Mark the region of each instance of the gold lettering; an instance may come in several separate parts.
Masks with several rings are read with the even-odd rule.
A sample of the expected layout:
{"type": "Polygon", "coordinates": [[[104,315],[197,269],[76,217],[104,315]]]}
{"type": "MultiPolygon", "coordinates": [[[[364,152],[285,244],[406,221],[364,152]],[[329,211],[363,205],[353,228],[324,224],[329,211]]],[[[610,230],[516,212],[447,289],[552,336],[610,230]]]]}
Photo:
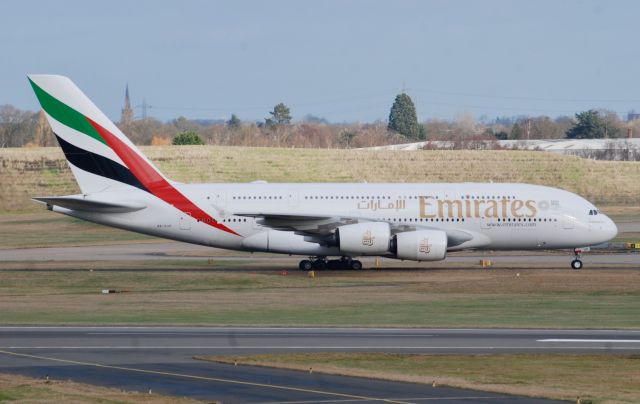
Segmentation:
{"type": "Polygon", "coordinates": [[[535,205],[535,201],[531,200],[527,200],[525,204],[525,206],[532,212],[526,217],[532,217],[536,216],[537,212],[536,206],[535,205]]]}
{"type": "Polygon", "coordinates": [[[524,202],[521,200],[513,200],[511,204],[511,213],[513,217],[519,218],[523,216],[524,215],[517,212],[524,206],[524,202]]]}
{"type": "Polygon", "coordinates": [[[437,204],[434,202],[435,198],[431,196],[419,196],[419,215],[423,218],[446,217],[452,218],[456,217],[460,218],[465,217],[469,218],[473,217],[478,218],[482,217],[495,218],[501,217],[506,218],[510,215],[515,218],[528,217],[535,217],[538,213],[535,200],[509,200],[505,198],[499,200],[493,199],[484,200],[456,199],[451,199],[437,200],[437,204]]]}
{"type": "Polygon", "coordinates": [[[430,199],[434,199],[431,197],[427,197],[421,196],[419,197],[420,203],[419,209],[420,211],[420,217],[425,218],[432,218],[436,216],[435,214],[427,214],[426,212],[428,207],[432,206],[432,204],[427,200],[430,199]]]}
{"type": "Polygon", "coordinates": [[[475,206],[474,213],[474,217],[479,218],[481,210],[480,205],[484,204],[486,202],[483,200],[474,200],[474,208],[475,206]]]}
{"type": "Polygon", "coordinates": [[[463,217],[462,208],[462,202],[459,200],[438,200],[438,211],[440,217],[444,217],[443,211],[446,204],[447,208],[447,217],[451,218],[456,216],[460,218],[463,217]],[[456,208],[455,215],[454,214],[454,204],[456,208]]]}
{"type": "Polygon", "coordinates": [[[491,205],[485,209],[484,214],[485,217],[490,217],[497,218],[499,214],[498,211],[498,202],[495,200],[488,200],[487,203],[491,205]]]}

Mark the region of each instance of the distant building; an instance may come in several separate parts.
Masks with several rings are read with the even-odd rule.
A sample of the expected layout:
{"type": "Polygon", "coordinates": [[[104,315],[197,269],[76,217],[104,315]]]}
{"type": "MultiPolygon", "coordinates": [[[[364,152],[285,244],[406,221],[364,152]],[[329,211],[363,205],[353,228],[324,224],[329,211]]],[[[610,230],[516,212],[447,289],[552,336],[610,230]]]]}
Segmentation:
{"type": "Polygon", "coordinates": [[[638,113],[634,110],[632,110],[628,112],[627,117],[627,121],[631,121],[635,120],[640,119],[640,113],[638,113]]]}
{"type": "Polygon", "coordinates": [[[134,112],[131,106],[129,92],[128,83],[126,86],[125,95],[124,106],[121,111],[121,118],[120,123],[123,127],[127,127],[133,122],[134,112]]]}

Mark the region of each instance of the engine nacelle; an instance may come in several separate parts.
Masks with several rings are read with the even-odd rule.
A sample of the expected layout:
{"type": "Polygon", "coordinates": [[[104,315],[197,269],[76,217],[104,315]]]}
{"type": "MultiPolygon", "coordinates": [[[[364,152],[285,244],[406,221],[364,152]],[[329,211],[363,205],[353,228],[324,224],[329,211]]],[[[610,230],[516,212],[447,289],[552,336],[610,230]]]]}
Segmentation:
{"type": "Polygon", "coordinates": [[[351,255],[376,255],[387,254],[390,248],[391,232],[389,224],[380,222],[367,222],[341,226],[336,231],[336,237],[338,246],[341,252],[351,255]]]}
{"type": "Polygon", "coordinates": [[[393,246],[393,251],[398,258],[402,259],[418,261],[435,261],[445,259],[447,250],[447,236],[445,232],[437,230],[423,230],[419,231],[404,232],[396,234],[393,246]]]}

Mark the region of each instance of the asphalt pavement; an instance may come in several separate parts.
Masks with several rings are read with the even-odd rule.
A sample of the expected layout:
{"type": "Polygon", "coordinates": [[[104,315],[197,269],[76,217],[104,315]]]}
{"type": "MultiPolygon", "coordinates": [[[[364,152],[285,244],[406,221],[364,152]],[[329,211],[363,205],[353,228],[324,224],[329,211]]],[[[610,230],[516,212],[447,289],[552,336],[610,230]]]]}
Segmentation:
{"type": "Polygon", "coordinates": [[[277,369],[229,365],[195,360],[193,356],[214,355],[243,355],[259,353],[336,351],[341,352],[466,353],[499,352],[609,352],[624,353],[640,351],[640,332],[613,330],[528,330],[498,329],[390,329],[344,328],[140,327],[0,327],[0,371],[39,377],[49,376],[55,379],[67,379],[128,390],[145,391],[229,403],[358,402],[404,402],[491,403],[498,402],[539,403],[551,401],[421,384],[395,382],[277,369]]]}

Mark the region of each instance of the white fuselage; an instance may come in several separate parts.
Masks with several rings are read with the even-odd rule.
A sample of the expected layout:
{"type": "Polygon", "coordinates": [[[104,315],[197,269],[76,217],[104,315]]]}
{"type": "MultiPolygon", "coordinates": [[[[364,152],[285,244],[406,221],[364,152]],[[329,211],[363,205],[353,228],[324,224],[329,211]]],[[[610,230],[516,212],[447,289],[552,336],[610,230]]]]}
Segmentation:
{"type": "Polygon", "coordinates": [[[321,216],[355,218],[361,221],[388,222],[398,232],[428,229],[443,230],[450,239],[449,251],[472,248],[500,250],[517,249],[556,249],[581,247],[603,243],[615,237],[617,230],[615,224],[592,204],[578,195],[556,188],[523,184],[466,183],[452,184],[413,184],[259,183],[240,184],[174,184],[176,188],[202,209],[239,235],[228,233],[196,220],[149,193],[136,189],[123,192],[104,192],[99,195],[100,200],[126,201],[146,204],[146,209],[127,213],[98,213],[75,211],[55,206],[54,210],[90,221],[165,238],[220,248],[251,251],[263,251],[314,256],[343,255],[338,249],[306,240],[299,232],[264,226],[262,217],[273,215],[299,217],[321,216]],[[270,240],[283,240],[278,244],[265,238],[268,232],[270,240]]]}

